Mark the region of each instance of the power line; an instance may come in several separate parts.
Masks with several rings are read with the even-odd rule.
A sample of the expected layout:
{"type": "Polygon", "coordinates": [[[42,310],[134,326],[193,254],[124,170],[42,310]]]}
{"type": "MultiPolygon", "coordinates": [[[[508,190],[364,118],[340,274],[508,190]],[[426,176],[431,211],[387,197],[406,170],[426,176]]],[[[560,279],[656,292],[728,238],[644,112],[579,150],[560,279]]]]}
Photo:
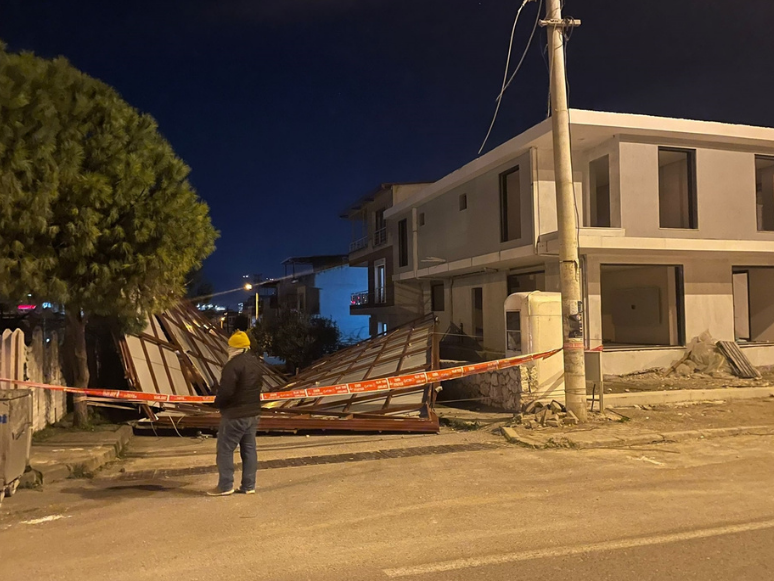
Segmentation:
{"type": "MultiPolygon", "coordinates": [[[[503,80],[501,90],[496,101],[497,102],[495,111],[487,133],[480,149],[478,153],[481,154],[490,136],[500,109],[502,95],[505,90],[508,83],[508,76],[513,45],[516,27],[522,11],[526,5],[533,0],[523,0],[518,10],[514,21],[510,38],[503,80]]],[[[519,63],[519,67],[523,61],[530,44],[529,42],[519,63]]]]}
{"type": "Polygon", "coordinates": [[[532,29],[526,48],[516,68],[505,86],[496,99],[501,100],[504,93],[512,83],[522,64],[531,45],[537,26],[539,22],[543,3],[543,0],[539,0],[539,3],[532,29]]]}

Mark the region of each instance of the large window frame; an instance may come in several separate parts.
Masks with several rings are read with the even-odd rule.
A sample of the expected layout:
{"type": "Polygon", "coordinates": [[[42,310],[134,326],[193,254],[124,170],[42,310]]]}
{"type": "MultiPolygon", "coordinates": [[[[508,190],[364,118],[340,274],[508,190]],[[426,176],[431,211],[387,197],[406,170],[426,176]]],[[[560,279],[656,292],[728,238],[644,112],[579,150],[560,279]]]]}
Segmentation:
{"type": "Polygon", "coordinates": [[[398,222],[398,263],[399,267],[404,267],[408,266],[408,223],[407,219],[403,219],[398,222]]]}
{"type": "Polygon", "coordinates": [[[521,179],[520,166],[518,165],[505,172],[501,173],[499,177],[500,197],[500,219],[501,241],[503,243],[522,239],[523,234],[523,228],[522,224],[523,218],[521,208],[522,204],[521,179]],[[517,190],[514,195],[509,195],[508,188],[508,177],[517,174],[518,179],[516,180],[517,190]]]}
{"type": "Polygon", "coordinates": [[[698,201],[696,171],[696,149],[665,147],[658,147],[658,187],[659,209],[659,228],[664,229],[677,229],[694,230],[698,229],[698,201]],[[687,199],[685,203],[686,216],[680,216],[678,221],[673,215],[666,213],[667,192],[665,190],[666,185],[662,179],[662,168],[676,162],[661,165],[662,154],[684,154],[686,158],[686,179],[687,199]]]}

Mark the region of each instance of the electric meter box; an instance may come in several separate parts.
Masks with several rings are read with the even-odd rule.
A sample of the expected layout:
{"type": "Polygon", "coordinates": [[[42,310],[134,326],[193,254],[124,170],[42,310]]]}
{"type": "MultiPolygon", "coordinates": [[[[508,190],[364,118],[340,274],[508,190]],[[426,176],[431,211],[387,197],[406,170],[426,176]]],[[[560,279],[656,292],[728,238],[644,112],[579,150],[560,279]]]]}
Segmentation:
{"type": "MultiPolygon", "coordinates": [[[[506,357],[539,353],[562,348],[562,326],[561,297],[560,293],[535,291],[511,294],[506,298],[505,306],[506,357]]],[[[527,365],[534,366],[536,373],[535,384],[531,386],[532,391],[529,397],[533,399],[551,398],[563,401],[564,395],[564,376],[563,357],[560,352],[550,357],[527,365]]]]}

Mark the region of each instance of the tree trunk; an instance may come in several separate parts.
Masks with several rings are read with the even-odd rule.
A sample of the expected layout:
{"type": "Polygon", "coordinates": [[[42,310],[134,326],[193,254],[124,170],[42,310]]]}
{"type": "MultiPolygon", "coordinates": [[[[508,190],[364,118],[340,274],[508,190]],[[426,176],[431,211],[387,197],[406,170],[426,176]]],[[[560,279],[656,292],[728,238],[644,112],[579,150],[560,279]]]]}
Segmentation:
{"type": "MultiPolygon", "coordinates": [[[[89,383],[89,376],[88,357],[86,343],[86,318],[78,307],[66,307],[65,311],[66,317],[66,336],[72,369],[73,387],[87,388],[89,383]]],[[[83,428],[88,424],[88,411],[86,403],[86,397],[81,395],[75,395],[73,399],[74,405],[74,426],[83,428]]]]}

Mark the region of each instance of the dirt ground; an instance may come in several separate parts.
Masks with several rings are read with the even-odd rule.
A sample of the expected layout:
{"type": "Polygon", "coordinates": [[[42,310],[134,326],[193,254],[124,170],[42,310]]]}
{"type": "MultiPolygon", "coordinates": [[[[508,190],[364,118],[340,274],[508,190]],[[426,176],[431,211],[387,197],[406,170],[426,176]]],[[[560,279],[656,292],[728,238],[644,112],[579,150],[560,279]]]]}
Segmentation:
{"type": "MultiPolygon", "coordinates": [[[[759,399],[726,401],[721,399],[703,402],[691,402],[679,404],[659,405],[649,405],[613,409],[614,414],[590,414],[588,423],[571,429],[574,431],[595,430],[610,425],[616,425],[616,419],[628,427],[635,429],[645,429],[659,433],[675,431],[761,425],[771,424],[774,420],[774,397],[759,399]]],[[[561,432],[561,429],[551,429],[552,432],[561,432]]]]}
{"type": "Polygon", "coordinates": [[[698,374],[682,377],[674,374],[666,375],[666,370],[649,372],[624,376],[606,376],[604,381],[605,393],[621,393],[647,391],[661,391],[691,389],[718,389],[742,387],[768,387],[774,385],[774,369],[761,370],[762,375],[761,379],[742,379],[734,376],[722,377],[713,377],[708,375],[698,374]]]}

